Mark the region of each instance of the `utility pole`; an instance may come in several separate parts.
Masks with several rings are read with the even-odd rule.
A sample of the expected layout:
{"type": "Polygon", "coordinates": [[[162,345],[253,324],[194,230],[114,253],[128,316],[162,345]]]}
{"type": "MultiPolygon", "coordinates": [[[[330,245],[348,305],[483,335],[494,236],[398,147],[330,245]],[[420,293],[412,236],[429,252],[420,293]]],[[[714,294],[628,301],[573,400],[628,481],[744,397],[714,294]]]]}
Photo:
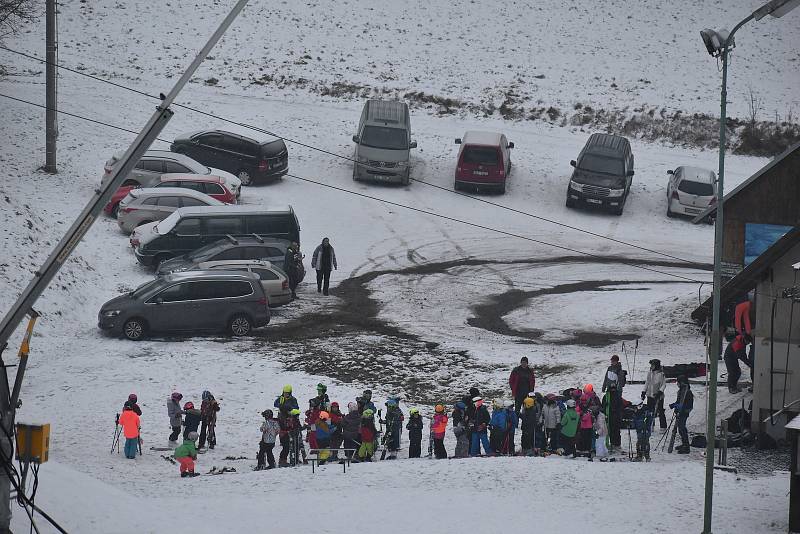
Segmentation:
{"type": "Polygon", "coordinates": [[[56,0],[46,0],[46,119],[46,160],[42,171],[53,174],[57,173],[56,156],[58,131],[57,120],[57,53],[56,0]]]}

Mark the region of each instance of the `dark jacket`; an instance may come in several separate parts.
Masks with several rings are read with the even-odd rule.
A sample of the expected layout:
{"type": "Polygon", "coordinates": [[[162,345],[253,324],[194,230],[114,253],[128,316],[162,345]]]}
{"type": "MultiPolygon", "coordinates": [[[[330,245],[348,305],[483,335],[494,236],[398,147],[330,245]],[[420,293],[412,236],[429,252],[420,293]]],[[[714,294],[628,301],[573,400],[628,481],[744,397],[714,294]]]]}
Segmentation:
{"type": "Polygon", "coordinates": [[[324,247],[321,243],[315,249],[312,256],[312,269],[327,271],[338,268],[335,252],[333,247],[329,245],[327,251],[325,251],[324,247]]]}
{"type": "Polygon", "coordinates": [[[220,409],[219,403],[215,399],[213,396],[208,399],[202,401],[201,406],[201,414],[202,420],[206,422],[207,424],[212,425],[216,423],[216,414],[220,409]]]}
{"type": "Polygon", "coordinates": [[[537,403],[531,408],[523,407],[520,414],[523,435],[532,433],[539,424],[541,411],[541,406],[537,403]]]}
{"type": "Polygon", "coordinates": [[[124,402],[123,411],[125,407],[130,407],[133,412],[140,416],[142,415],[142,412],[140,408],[137,403],[129,401],[124,402]]]}
{"type": "Polygon", "coordinates": [[[523,398],[535,389],[535,378],[534,371],[531,367],[525,368],[518,366],[513,369],[509,377],[509,384],[513,394],[516,399],[523,398]]]}
{"type": "Polygon", "coordinates": [[[274,407],[278,409],[282,417],[287,417],[292,409],[299,409],[298,402],[296,398],[290,395],[288,397],[283,394],[276,398],[274,403],[274,407]]]}
{"type": "Polygon", "coordinates": [[[680,386],[677,396],[674,408],[682,413],[689,413],[693,408],[693,394],[688,383],[680,386]]]}
{"type": "Polygon", "coordinates": [[[361,415],[357,412],[352,412],[344,416],[341,424],[344,438],[353,441],[359,441],[359,430],[361,422],[361,415]]]}
{"type": "Polygon", "coordinates": [[[196,432],[200,424],[201,420],[201,411],[194,409],[184,410],[185,415],[183,424],[187,432],[196,432]]]}
{"type": "Polygon", "coordinates": [[[605,374],[602,387],[602,391],[606,391],[611,385],[611,383],[608,379],[608,372],[610,371],[614,372],[617,376],[617,389],[620,391],[625,387],[626,383],[626,371],[622,367],[621,363],[619,362],[616,364],[609,365],[605,374]]]}
{"type": "Polygon", "coordinates": [[[472,432],[478,432],[485,431],[491,420],[490,414],[486,406],[475,407],[475,414],[474,418],[470,423],[470,428],[472,432]]]}
{"type": "Polygon", "coordinates": [[[409,436],[409,440],[422,440],[423,421],[422,417],[417,414],[414,415],[410,416],[409,421],[406,426],[409,436]]]}

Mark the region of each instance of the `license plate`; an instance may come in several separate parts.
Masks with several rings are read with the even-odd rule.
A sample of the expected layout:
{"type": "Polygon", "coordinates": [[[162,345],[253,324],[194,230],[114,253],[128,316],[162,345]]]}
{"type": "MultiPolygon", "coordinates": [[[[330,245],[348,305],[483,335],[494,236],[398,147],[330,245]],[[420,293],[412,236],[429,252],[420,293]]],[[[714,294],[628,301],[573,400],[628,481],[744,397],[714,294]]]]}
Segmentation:
{"type": "Polygon", "coordinates": [[[602,201],[597,199],[589,198],[588,198],[585,200],[589,203],[596,204],[602,204],[602,201]]]}
{"type": "Polygon", "coordinates": [[[475,175],[484,176],[488,176],[488,171],[473,171],[474,176],[475,175]]]}
{"type": "Polygon", "coordinates": [[[690,208],[685,208],[685,212],[689,214],[698,214],[702,211],[700,209],[690,208]]]}

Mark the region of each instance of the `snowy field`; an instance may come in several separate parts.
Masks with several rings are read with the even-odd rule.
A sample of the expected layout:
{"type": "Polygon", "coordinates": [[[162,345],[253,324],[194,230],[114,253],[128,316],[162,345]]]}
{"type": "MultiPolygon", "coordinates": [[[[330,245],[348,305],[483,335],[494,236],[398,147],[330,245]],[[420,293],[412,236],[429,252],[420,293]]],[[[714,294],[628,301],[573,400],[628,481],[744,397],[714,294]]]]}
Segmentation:
{"type": "MultiPolygon", "coordinates": [[[[43,315],[35,335],[19,420],[52,423],[52,461],[43,467],[37,503],[72,532],[160,532],[180,526],[198,532],[283,530],[348,533],[361,524],[386,532],[507,531],[503,508],[518,522],[556,531],[577,527],[612,533],[699,531],[702,520],[703,458],[696,450],[687,457],[655,453],[652,464],[604,464],[562,459],[481,459],[441,462],[418,460],[355,466],[344,475],[338,466],[250,473],[254,460],[224,460],[256,454],[261,411],[270,406],[284,384],[292,384],[302,406],[320,380],[328,384],[332,400],[345,404],[369,387],[380,402],[394,394],[429,416],[436,401],[450,404],[476,384],[487,397],[506,394],[508,372],[524,354],[541,370],[537,388],[546,393],[589,382],[599,383],[610,355],[640,339],[634,378],[643,379],[649,358],[658,357],[667,364],[703,360],[702,339],[688,319],[701,281],[709,282],[713,227],[666,217],[666,171],[680,164],[716,168],[717,153],[633,141],[637,175],[623,217],[564,208],[564,196],[573,160],[591,132],[477,116],[442,117],[412,109],[412,127],[420,148],[414,154],[411,186],[385,187],[353,183],[347,160],[289,143],[291,173],[344,191],[288,177],[276,184],[243,189],[242,202],[254,205],[292,204],[299,217],[303,249],[309,256],[323,236],[330,237],[339,261],[331,297],[317,295],[309,276],[297,302],[275,311],[272,324],[251,339],[235,340],[218,336],[152,339],[137,344],[103,336],[95,327],[101,303],[153,277],[138,264],[114,220],[100,219],[36,306],[43,315]],[[185,480],[149,446],[165,446],[169,430],[163,404],[173,390],[198,403],[205,388],[221,399],[218,448],[199,458],[199,471],[226,465],[237,467],[236,474],[185,480]],[[503,131],[516,146],[507,194],[479,197],[502,206],[493,206],[450,191],[457,149],[452,140],[470,128],[503,131]],[[132,390],[140,398],[145,454],[133,463],[110,451],[115,413],[132,390]],[[384,203],[381,199],[520,236],[514,237],[384,203]],[[502,205],[591,231],[601,238],[503,209],[502,205]],[[603,236],[638,245],[688,262],[607,240],[603,236]]],[[[349,157],[361,100],[318,95],[300,86],[252,86],[247,80],[265,73],[307,78],[318,85],[341,81],[431,92],[472,100],[495,97],[512,82],[536,98],[570,107],[577,102],[616,107],[662,104],[687,111],[715,112],[718,77],[699,40],[698,29],[745,16],[753,2],[681,5],[673,15],[661,3],[602,2],[591,15],[556,2],[516,3],[527,15],[484,1],[455,6],[436,1],[415,4],[414,9],[350,0],[327,12],[322,5],[282,3],[259,9],[254,0],[196,78],[219,78],[217,87],[191,83],[178,101],[349,157]],[[604,41],[602,47],[567,48],[577,37],[604,41]],[[487,52],[502,32],[502,56],[487,52]],[[670,43],[653,38],[653,18],[670,43]]],[[[106,158],[132,141],[133,135],[70,117],[59,118],[59,174],[51,177],[35,170],[43,162],[43,110],[1,98],[0,201],[0,309],[6,311],[97,186],[106,158]]],[[[66,64],[151,93],[166,91],[229,4],[85,2],[62,5],[60,59],[66,64]]],[[[781,109],[796,104],[798,14],[750,27],[739,42],[731,91],[736,113],[744,113],[742,94],[749,83],[781,109]]],[[[755,479],[717,473],[715,521],[716,532],[785,532],[788,477],[780,473],[755,479]]],[[[152,100],[66,72],[59,79],[60,103],[65,111],[137,131],[153,111],[152,100]]],[[[3,52],[0,59],[24,75],[0,79],[0,93],[43,104],[41,65],[3,52]]],[[[240,129],[179,109],[160,138],[208,127],[240,129]]],[[[726,186],[731,189],[767,162],[762,158],[728,157],[726,186]]],[[[39,55],[43,22],[6,44],[39,55]]],[[[704,430],[704,392],[698,385],[689,430],[704,430]]],[[[740,401],[721,392],[720,407],[728,411],[740,401]]],[[[14,525],[23,528],[24,511],[15,507],[14,525]]],[[[625,397],[637,401],[639,386],[628,387],[625,397]]]]}

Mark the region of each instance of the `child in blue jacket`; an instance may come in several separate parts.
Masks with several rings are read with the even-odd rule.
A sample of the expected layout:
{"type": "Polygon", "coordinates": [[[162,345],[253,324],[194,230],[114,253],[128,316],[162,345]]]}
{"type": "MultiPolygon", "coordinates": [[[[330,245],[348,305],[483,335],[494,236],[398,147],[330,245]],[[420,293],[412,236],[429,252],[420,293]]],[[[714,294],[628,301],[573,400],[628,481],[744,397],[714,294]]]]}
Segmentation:
{"type": "Polygon", "coordinates": [[[493,409],[489,427],[491,431],[490,438],[490,444],[493,451],[497,454],[503,454],[507,452],[508,447],[507,442],[509,420],[508,413],[501,401],[495,400],[493,404],[493,409]]]}

